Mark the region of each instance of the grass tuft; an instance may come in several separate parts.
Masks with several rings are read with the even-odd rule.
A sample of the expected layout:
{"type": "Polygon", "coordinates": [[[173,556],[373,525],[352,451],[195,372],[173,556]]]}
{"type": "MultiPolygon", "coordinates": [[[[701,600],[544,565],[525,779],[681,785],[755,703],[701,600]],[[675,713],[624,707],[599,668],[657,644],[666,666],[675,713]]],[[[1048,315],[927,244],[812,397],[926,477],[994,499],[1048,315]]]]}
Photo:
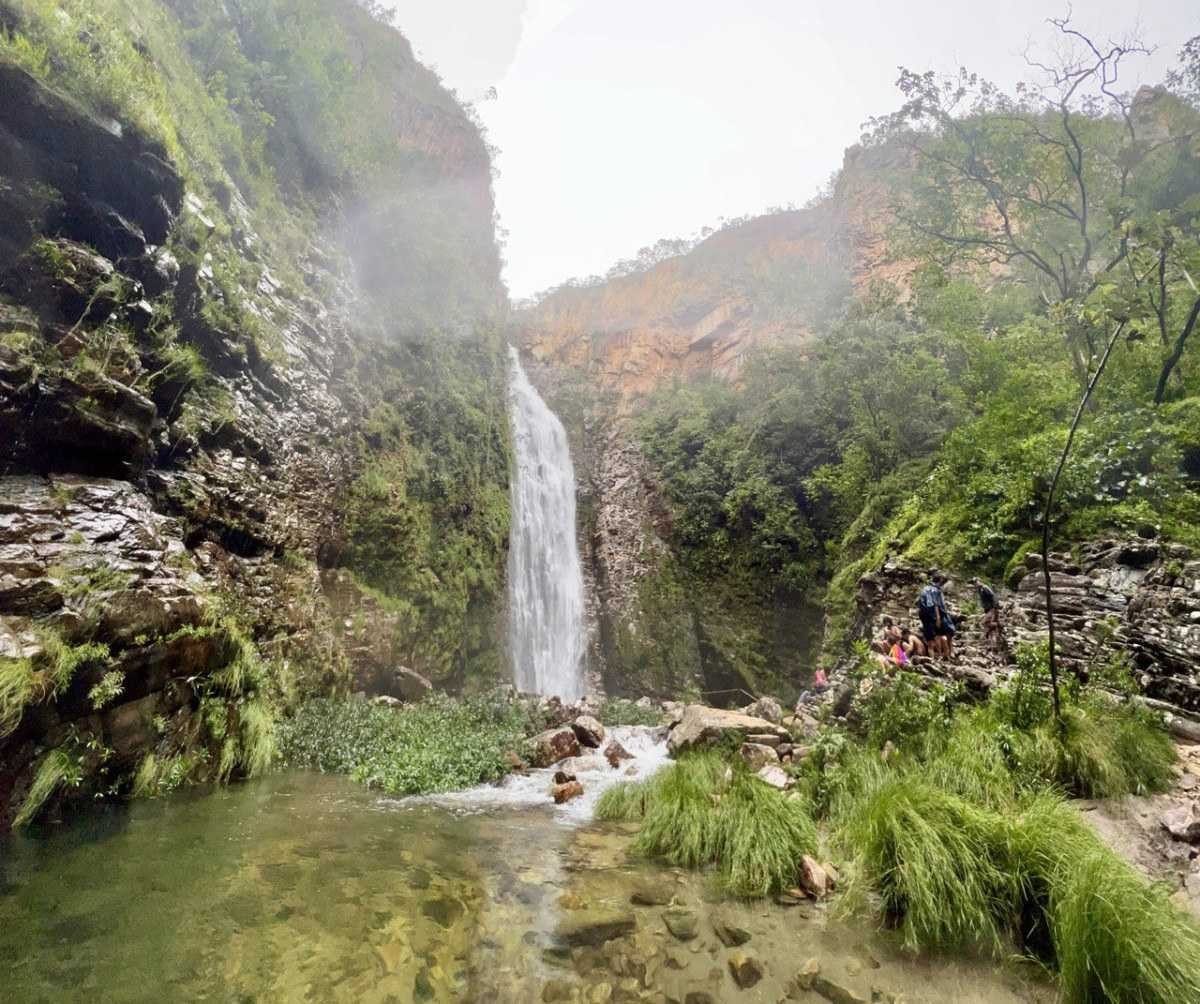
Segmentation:
{"type": "Polygon", "coordinates": [[[605,790],[598,801],[594,813],[596,820],[612,822],[626,822],[641,820],[645,814],[647,793],[650,782],[621,782],[605,790]]]}
{"type": "Polygon", "coordinates": [[[30,788],[13,822],[13,829],[20,829],[29,824],[43,808],[51,797],[72,775],[76,767],[66,751],[60,749],[50,750],[39,765],[30,788]]]}
{"type": "Polygon", "coordinates": [[[716,860],[720,850],[722,835],[715,808],[724,784],[725,761],[718,755],[710,752],[688,754],[661,771],[649,782],[653,787],[647,798],[643,823],[633,845],[636,853],[662,860],[670,864],[690,868],[700,868],[716,860]]]}
{"type": "Polygon", "coordinates": [[[24,713],[24,709],[32,699],[34,690],[34,674],[31,662],[27,659],[0,658],[0,739],[16,730],[24,713]]]}
{"type": "Polygon", "coordinates": [[[274,718],[262,701],[248,701],[239,708],[241,746],[240,763],[247,777],[256,777],[262,775],[270,768],[278,752],[274,718]]]}
{"type": "Polygon", "coordinates": [[[817,853],[816,829],[803,799],[785,797],[782,793],[743,771],[739,771],[716,810],[718,829],[717,856],[721,865],[723,886],[734,895],[748,899],[764,897],[795,885],[802,855],[817,853]]]}

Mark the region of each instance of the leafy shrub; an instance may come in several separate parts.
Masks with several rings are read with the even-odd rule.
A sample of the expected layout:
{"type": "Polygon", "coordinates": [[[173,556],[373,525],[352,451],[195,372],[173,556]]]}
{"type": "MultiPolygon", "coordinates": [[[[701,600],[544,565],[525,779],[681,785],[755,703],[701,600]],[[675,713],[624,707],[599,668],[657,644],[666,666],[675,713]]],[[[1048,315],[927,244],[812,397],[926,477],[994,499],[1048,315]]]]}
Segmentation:
{"type": "Polygon", "coordinates": [[[657,726],[663,717],[656,707],[644,707],[634,701],[622,698],[609,698],[603,702],[599,714],[600,721],[606,726],[657,726]]]}
{"type": "Polygon", "coordinates": [[[517,748],[526,734],[526,720],[520,707],[481,699],[459,700],[435,694],[420,704],[394,709],[360,701],[330,698],[315,699],[302,705],[294,717],[279,722],[279,744],[283,762],[289,766],[348,774],[361,782],[399,795],[448,791],[498,779],[509,770],[504,754],[517,748]]]}

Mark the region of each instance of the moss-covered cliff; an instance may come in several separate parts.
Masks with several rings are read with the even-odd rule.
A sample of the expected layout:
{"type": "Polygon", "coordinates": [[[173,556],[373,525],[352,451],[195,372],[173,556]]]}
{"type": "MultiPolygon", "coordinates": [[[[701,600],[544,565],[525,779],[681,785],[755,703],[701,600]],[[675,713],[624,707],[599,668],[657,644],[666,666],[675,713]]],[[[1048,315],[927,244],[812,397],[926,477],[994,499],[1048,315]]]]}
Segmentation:
{"type": "Polygon", "coordinates": [[[156,791],[193,780],[261,771],[273,752],[273,719],[305,691],[398,685],[391,672],[402,665],[440,685],[468,686],[501,672],[500,612],[507,531],[508,449],[499,325],[503,306],[487,144],[471,118],[393,29],[351,0],[3,0],[0,4],[0,821],[31,817],[60,798],[156,791]]]}

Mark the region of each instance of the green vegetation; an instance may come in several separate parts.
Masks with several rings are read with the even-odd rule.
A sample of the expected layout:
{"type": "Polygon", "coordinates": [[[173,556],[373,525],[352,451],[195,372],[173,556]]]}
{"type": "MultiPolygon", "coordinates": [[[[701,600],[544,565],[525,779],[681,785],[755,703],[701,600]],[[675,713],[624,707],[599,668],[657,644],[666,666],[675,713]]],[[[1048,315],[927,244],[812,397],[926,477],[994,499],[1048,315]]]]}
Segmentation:
{"type": "Polygon", "coordinates": [[[483,699],[455,699],[439,695],[427,698],[423,703],[396,709],[348,699],[321,698],[303,704],[295,716],[279,723],[279,744],[285,765],[351,775],[358,781],[398,795],[449,791],[499,779],[512,768],[504,756],[519,749],[531,726],[520,706],[483,699]]]}
{"type": "MultiPolygon", "coordinates": [[[[1063,109],[1036,79],[1011,97],[967,72],[951,81],[904,72],[902,110],[875,123],[863,158],[888,162],[892,222],[885,236],[892,258],[913,269],[903,291],[879,283],[822,313],[814,338],[788,340],[748,353],[737,386],[715,381],[665,387],[641,419],[641,443],[660,476],[673,511],[673,551],[688,585],[672,606],[723,626],[706,638],[705,665],[727,661],[744,680],[791,674],[794,653],[817,639],[794,633],[805,609],[824,605],[823,657],[835,659],[846,651],[857,578],[890,558],[1002,576],[1039,539],[1047,490],[1084,384],[1114,330],[1122,334],[1083,420],[1057,493],[1056,538],[1079,540],[1106,533],[1155,535],[1197,547],[1200,521],[1200,365],[1195,334],[1200,266],[1200,109],[1194,99],[1198,69],[1192,44],[1166,90],[1142,93],[1134,113],[1098,88],[1102,73],[1085,49],[1078,58],[1079,102],[1063,109]],[[1078,172],[1067,155],[1072,135],[1080,144],[1078,172]],[[1142,135],[1155,122],[1155,142],[1142,135]]],[[[755,307],[769,310],[771,293],[764,287],[755,307]]]]}
{"type": "Polygon", "coordinates": [[[434,338],[411,342],[389,354],[393,373],[407,375],[377,384],[380,399],[370,414],[362,436],[362,473],[352,487],[347,508],[347,546],[343,562],[395,620],[393,640],[395,659],[442,684],[482,688],[504,677],[507,657],[498,642],[504,597],[509,519],[509,431],[505,401],[506,372],[500,335],[489,330],[477,339],[434,338]]]}
{"type": "Polygon", "coordinates": [[[608,698],[602,703],[599,713],[599,720],[606,726],[658,726],[663,718],[656,706],[645,707],[632,700],[621,698],[608,698]]]}
{"type": "Polygon", "coordinates": [[[31,661],[27,659],[0,658],[0,737],[6,736],[17,728],[27,706],[32,700],[35,690],[35,677],[31,661]]]}
{"type": "Polygon", "coordinates": [[[739,764],[730,768],[720,752],[708,751],[686,755],[645,782],[617,784],[603,793],[595,810],[598,820],[642,822],[634,844],[635,852],[667,863],[693,869],[715,867],[725,890],[741,898],[760,898],[796,885],[802,855],[816,853],[816,830],[805,801],[787,796],[748,774],[739,764]]]}
{"type": "Polygon", "coordinates": [[[77,765],[73,758],[63,749],[54,749],[47,753],[40,762],[29,790],[13,822],[14,829],[21,829],[31,822],[60,787],[79,783],[77,765]]]}

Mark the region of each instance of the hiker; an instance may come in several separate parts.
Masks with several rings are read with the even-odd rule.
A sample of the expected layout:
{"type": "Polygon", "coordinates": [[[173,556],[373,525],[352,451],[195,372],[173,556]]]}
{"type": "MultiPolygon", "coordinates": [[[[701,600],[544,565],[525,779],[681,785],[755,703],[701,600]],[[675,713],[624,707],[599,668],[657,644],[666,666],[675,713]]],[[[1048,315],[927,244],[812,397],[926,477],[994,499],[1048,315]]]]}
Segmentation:
{"type": "Polygon", "coordinates": [[[889,652],[889,657],[892,663],[897,667],[903,668],[908,665],[909,661],[908,654],[903,644],[900,636],[897,636],[893,643],[889,652]]]}
{"type": "Polygon", "coordinates": [[[953,659],[953,645],[952,640],[956,630],[953,619],[946,606],[942,588],[946,581],[944,576],[936,572],[931,572],[929,582],[922,590],[918,598],[918,614],[921,621],[923,638],[929,649],[931,655],[937,658],[953,659]]]}
{"type": "Polygon", "coordinates": [[[902,643],[910,660],[919,656],[925,656],[927,651],[925,644],[921,639],[919,635],[907,628],[902,628],[902,643]]]}
{"type": "Polygon", "coordinates": [[[998,653],[1004,654],[1003,630],[1001,625],[999,604],[994,591],[977,577],[970,580],[976,588],[982,612],[981,625],[984,643],[998,653]]]}
{"type": "Polygon", "coordinates": [[[814,673],[813,684],[813,689],[818,693],[824,692],[828,686],[828,681],[825,669],[818,667],[814,673]]]}
{"type": "Polygon", "coordinates": [[[892,634],[894,627],[893,620],[889,617],[884,617],[882,621],[882,634],[881,638],[873,640],[870,647],[877,655],[886,656],[890,653],[891,646],[893,641],[892,634]]]}

